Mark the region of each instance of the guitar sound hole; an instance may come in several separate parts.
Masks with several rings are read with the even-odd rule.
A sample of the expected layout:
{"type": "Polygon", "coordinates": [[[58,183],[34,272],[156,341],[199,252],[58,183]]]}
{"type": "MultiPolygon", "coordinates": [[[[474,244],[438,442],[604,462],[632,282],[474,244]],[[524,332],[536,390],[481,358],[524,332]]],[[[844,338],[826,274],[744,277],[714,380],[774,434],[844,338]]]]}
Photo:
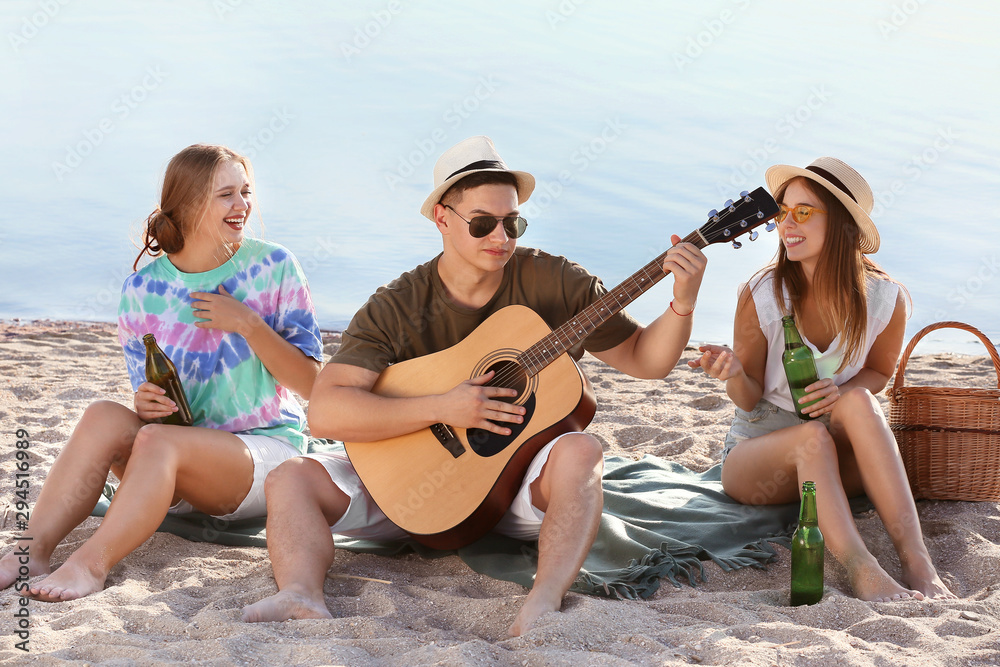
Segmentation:
{"type": "Polygon", "coordinates": [[[480,456],[492,456],[502,451],[515,440],[529,423],[534,410],[535,402],[534,394],[525,396],[528,386],[528,380],[524,371],[516,362],[506,360],[493,363],[487,370],[495,371],[494,377],[488,382],[486,386],[499,386],[516,389],[518,393],[516,397],[503,397],[498,400],[509,403],[518,403],[527,410],[521,423],[491,421],[495,424],[511,429],[511,435],[501,435],[482,429],[475,428],[467,430],[467,437],[470,447],[480,456]]]}
{"type": "Polygon", "coordinates": [[[523,421],[519,423],[509,423],[493,422],[511,430],[510,435],[501,435],[482,429],[475,428],[467,430],[467,438],[470,446],[477,455],[485,457],[492,456],[502,451],[514,441],[528,425],[533,414],[535,403],[535,396],[531,394],[523,404],[526,410],[523,421]]]}
{"type": "Polygon", "coordinates": [[[523,396],[527,388],[527,377],[524,371],[516,362],[508,360],[502,360],[494,363],[487,368],[485,372],[494,371],[496,372],[486,386],[511,388],[517,391],[517,397],[503,397],[499,399],[508,403],[513,403],[523,396]]]}

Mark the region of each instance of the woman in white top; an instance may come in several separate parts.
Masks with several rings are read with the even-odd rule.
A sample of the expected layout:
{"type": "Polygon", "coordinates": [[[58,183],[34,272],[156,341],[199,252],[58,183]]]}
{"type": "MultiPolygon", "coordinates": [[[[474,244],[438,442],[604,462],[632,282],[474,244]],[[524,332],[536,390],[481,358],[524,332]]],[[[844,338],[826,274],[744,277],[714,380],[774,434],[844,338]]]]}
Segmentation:
{"type": "Polygon", "coordinates": [[[776,259],[741,290],[736,313],[733,349],[711,345],[700,348],[704,355],[688,364],[726,382],[726,391],[738,408],[723,454],[722,482],[726,493],[743,504],[777,504],[797,501],[802,481],[816,482],[819,523],[828,549],[847,570],[854,593],[864,600],[955,598],[938,576],[922,538],[919,520],[895,440],[874,394],[884,389],[894,370],[904,337],[906,306],[901,287],[864,255],[877,251],[880,237],[869,215],[874,203],[870,187],[853,168],[834,158],[819,158],[805,169],[784,165],[772,166],[766,173],[767,184],[782,208],[778,220],[780,243],[776,259]],[[820,380],[808,386],[800,404],[818,400],[804,411],[813,419],[803,420],[796,416],[782,366],[783,335],[781,317],[792,313],[801,336],[816,357],[820,380]],[[867,493],[890,534],[902,565],[900,582],[888,574],[867,549],[852,518],[848,498],[867,493]]]}

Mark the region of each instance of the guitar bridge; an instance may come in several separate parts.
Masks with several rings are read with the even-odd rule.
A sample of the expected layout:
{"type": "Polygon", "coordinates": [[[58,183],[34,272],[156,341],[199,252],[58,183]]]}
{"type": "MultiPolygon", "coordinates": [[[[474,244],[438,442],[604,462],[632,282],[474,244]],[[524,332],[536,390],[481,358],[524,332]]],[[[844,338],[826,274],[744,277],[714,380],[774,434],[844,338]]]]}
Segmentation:
{"type": "Polygon", "coordinates": [[[450,452],[454,458],[457,458],[465,452],[465,447],[450,428],[446,425],[441,423],[431,425],[430,430],[438,440],[442,446],[450,452]]]}

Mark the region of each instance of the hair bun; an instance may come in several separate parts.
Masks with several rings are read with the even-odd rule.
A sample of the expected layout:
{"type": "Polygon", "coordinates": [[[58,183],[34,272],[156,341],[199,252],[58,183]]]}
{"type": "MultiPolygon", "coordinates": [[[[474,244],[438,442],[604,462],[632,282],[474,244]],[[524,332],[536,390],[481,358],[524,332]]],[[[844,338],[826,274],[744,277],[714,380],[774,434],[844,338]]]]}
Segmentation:
{"type": "Polygon", "coordinates": [[[169,254],[177,252],[184,247],[184,238],[180,226],[163,210],[157,207],[150,217],[150,230],[153,234],[157,245],[161,251],[169,254]]]}

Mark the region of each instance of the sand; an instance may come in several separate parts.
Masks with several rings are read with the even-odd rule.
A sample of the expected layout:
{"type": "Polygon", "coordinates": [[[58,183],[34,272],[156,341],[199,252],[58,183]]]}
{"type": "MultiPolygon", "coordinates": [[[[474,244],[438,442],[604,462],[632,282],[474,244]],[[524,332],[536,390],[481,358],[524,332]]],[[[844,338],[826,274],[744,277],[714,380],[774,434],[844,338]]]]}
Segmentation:
{"type": "MultiPolygon", "coordinates": [[[[666,582],[650,600],[627,601],[568,594],[561,613],[547,615],[524,637],[509,639],[505,632],[527,592],[523,587],[474,573],[456,556],[427,560],[412,555],[394,558],[339,552],[324,591],[335,620],[248,624],[239,621],[241,608],[276,591],[265,549],[192,543],[160,532],[111,571],[106,591],[78,600],[55,604],[30,601],[29,653],[15,649],[19,598],[11,588],[0,593],[0,661],[17,664],[406,665],[887,665],[950,665],[1000,664],[1000,504],[920,500],[918,508],[932,558],[959,600],[870,603],[851,598],[842,567],[827,557],[827,594],[817,606],[788,607],[789,553],[782,548],[767,569],[726,573],[709,562],[706,582],[677,589],[666,582]]],[[[25,429],[30,435],[31,500],[87,404],[105,398],[131,406],[131,393],[113,325],[58,322],[0,323],[0,506],[4,506],[0,544],[9,545],[15,535],[15,431],[25,429]]],[[[720,384],[682,365],[694,354],[691,350],[665,382],[633,380],[586,356],[581,364],[595,385],[600,404],[591,430],[603,443],[607,454],[668,457],[698,471],[716,463],[733,409],[720,384]]],[[[937,354],[912,357],[906,372],[906,386],[995,387],[995,374],[988,358],[937,354]]],[[[857,520],[864,540],[890,573],[898,575],[898,561],[882,524],[873,512],[857,520]]],[[[92,534],[101,519],[91,517],[70,534],[53,558],[57,565],[92,534]]],[[[337,334],[327,335],[327,353],[336,348],[337,334]]]]}

